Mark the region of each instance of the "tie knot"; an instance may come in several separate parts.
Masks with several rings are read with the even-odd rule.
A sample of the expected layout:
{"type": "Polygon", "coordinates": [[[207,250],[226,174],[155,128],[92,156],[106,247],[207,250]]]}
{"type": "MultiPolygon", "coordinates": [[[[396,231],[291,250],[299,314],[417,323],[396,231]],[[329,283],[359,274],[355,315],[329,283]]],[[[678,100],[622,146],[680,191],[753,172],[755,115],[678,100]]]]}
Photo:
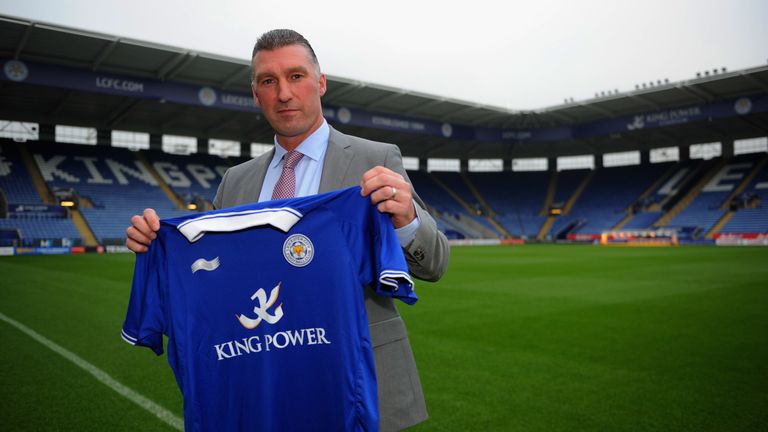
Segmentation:
{"type": "Polygon", "coordinates": [[[303,156],[303,154],[299,152],[295,151],[288,151],[284,156],[284,163],[286,169],[292,169],[296,166],[303,156]]]}

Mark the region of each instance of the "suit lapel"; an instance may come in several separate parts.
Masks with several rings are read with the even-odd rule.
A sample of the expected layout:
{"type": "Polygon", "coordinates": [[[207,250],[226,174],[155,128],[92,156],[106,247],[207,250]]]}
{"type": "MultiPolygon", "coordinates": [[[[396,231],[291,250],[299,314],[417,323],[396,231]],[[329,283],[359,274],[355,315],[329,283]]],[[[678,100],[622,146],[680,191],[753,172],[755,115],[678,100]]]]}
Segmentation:
{"type": "Polygon", "coordinates": [[[354,155],[350,148],[351,145],[345,135],[330,127],[330,132],[328,146],[325,157],[319,189],[318,193],[324,193],[339,189],[351,185],[346,178],[350,165],[354,155]]]}
{"type": "Polygon", "coordinates": [[[248,193],[252,195],[246,198],[246,202],[258,202],[268,167],[274,156],[275,152],[274,147],[273,149],[261,155],[254,161],[255,165],[253,172],[256,173],[253,180],[253,188],[247,188],[248,193]]]}

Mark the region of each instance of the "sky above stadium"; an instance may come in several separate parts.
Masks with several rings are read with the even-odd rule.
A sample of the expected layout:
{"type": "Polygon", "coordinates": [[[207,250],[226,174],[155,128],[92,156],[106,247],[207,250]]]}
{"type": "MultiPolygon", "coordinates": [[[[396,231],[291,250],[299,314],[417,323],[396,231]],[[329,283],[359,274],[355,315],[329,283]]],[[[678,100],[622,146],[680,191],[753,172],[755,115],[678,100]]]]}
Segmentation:
{"type": "Polygon", "coordinates": [[[537,109],[560,104],[569,96],[583,101],[602,91],[631,91],[637,83],[661,80],[679,81],[693,78],[697,72],[725,67],[731,71],[768,63],[768,0],[646,0],[642,2],[615,0],[461,1],[392,0],[371,2],[330,0],[322,2],[299,0],[276,2],[237,0],[198,1],[180,0],[23,0],[0,0],[0,13],[13,16],[234,57],[248,59],[257,35],[272,28],[294,28],[311,41],[325,74],[510,109],[537,109]]]}

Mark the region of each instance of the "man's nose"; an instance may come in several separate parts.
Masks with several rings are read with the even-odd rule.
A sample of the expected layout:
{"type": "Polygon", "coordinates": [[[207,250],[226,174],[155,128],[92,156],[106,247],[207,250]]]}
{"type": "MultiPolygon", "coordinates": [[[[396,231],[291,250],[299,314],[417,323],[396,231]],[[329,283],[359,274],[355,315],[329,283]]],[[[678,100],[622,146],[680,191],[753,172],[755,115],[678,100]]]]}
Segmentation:
{"type": "Polygon", "coordinates": [[[290,87],[287,83],[281,83],[278,87],[278,97],[281,102],[286,102],[291,100],[292,98],[292,93],[290,87]]]}

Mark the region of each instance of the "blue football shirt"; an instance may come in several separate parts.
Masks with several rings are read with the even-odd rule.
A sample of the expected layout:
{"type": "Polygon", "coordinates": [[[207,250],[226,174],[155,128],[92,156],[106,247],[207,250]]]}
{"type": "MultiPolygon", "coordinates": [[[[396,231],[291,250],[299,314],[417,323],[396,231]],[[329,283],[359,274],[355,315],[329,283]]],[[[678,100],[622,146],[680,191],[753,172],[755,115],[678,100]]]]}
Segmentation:
{"type": "Polygon", "coordinates": [[[159,355],[163,353],[163,333],[168,337],[168,360],[184,398],[185,430],[224,431],[378,430],[378,407],[375,369],[362,290],[368,285],[380,295],[397,298],[410,305],[417,301],[399,242],[388,216],[380,213],[356,187],[324,194],[247,205],[161,221],[161,227],[147,253],[137,255],[133,284],[122,336],[130,344],[148,347],[159,355]]]}

